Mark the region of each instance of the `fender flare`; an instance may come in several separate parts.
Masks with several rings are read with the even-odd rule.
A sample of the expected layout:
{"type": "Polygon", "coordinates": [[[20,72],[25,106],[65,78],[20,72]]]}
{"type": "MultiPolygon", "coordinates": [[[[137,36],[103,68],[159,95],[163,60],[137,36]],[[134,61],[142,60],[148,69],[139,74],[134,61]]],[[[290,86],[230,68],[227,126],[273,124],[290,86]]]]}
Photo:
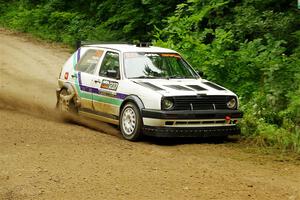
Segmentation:
{"type": "Polygon", "coordinates": [[[126,97],[122,103],[120,107],[119,115],[120,117],[123,107],[127,104],[125,103],[131,102],[136,104],[140,112],[141,117],[142,115],[142,109],[144,109],[145,108],[143,103],[141,99],[138,96],[134,95],[130,95],[126,97]]]}
{"type": "MultiPolygon", "coordinates": [[[[66,82],[65,81],[60,89],[59,87],[56,91],[57,100],[57,104],[58,106],[59,98],[63,98],[65,101],[69,101],[75,97],[76,95],[75,89],[74,88],[71,83],[66,82]],[[60,92],[64,89],[66,89],[68,94],[70,95],[64,96],[60,95],[60,92]]],[[[80,104],[80,103],[78,99],[74,99],[74,102],[77,108],[80,104]]]]}

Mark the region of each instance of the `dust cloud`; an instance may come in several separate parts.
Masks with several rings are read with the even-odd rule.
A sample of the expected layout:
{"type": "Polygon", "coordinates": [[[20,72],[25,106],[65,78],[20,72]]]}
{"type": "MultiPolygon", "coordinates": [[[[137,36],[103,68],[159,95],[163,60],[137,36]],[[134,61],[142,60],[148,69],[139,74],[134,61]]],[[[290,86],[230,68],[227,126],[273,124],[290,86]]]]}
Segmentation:
{"type": "Polygon", "coordinates": [[[101,122],[95,120],[89,119],[75,115],[63,115],[56,110],[56,98],[57,78],[60,71],[61,67],[70,55],[68,51],[59,47],[48,46],[43,43],[39,44],[34,44],[31,38],[23,37],[12,37],[12,34],[6,30],[0,29],[0,86],[0,109],[15,111],[42,119],[49,120],[61,123],[72,123],[86,127],[97,131],[120,136],[117,127],[101,122]]]}
{"type": "Polygon", "coordinates": [[[55,105],[50,106],[45,104],[43,106],[42,102],[38,103],[37,102],[33,102],[29,99],[19,98],[19,95],[13,94],[5,94],[5,95],[0,92],[0,110],[8,110],[21,113],[42,119],[49,120],[61,123],[70,123],[75,124],[89,128],[100,132],[117,136],[121,136],[117,127],[117,126],[112,125],[102,122],[73,114],[64,114],[58,111],[55,105]]]}

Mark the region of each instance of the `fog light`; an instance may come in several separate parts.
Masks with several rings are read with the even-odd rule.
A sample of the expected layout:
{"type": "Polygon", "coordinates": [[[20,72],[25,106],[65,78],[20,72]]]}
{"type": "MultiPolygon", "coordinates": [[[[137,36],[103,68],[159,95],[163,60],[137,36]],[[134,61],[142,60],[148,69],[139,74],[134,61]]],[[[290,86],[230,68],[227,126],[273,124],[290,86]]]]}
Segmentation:
{"type": "Polygon", "coordinates": [[[226,116],[225,119],[226,121],[230,121],[231,119],[231,117],[230,116],[226,116]]]}
{"type": "Polygon", "coordinates": [[[231,117],[230,116],[226,116],[225,119],[226,123],[229,124],[231,123],[231,117]]]}

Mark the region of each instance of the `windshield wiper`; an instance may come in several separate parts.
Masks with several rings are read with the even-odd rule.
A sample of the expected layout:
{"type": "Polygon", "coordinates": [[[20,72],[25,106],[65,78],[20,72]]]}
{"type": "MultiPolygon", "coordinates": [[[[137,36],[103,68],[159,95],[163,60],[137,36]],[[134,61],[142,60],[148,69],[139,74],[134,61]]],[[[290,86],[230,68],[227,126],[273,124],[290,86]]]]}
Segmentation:
{"type": "Polygon", "coordinates": [[[162,77],[154,76],[143,76],[131,77],[128,79],[181,79],[192,78],[196,78],[194,77],[190,77],[177,75],[173,75],[173,76],[162,77]]]}
{"type": "Polygon", "coordinates": [[[143,79],[141,78],[150,79],[155,79],[160,77],[158,77],[144,76],[139,76],[135,77],[131,77],[128,79],[143,79]]]}
{"type": "Polygon", "coordinates": [[[195,79],[195,77],[182,76],[178,75],[173,75],[171,76],[166,77],[169,79],[195,79]]]}
{"type": "Polygon", "coordinates": [[[187,77],[176,75],[171,75],[173,76],[169,76],[166,78],[170,79],[174,78],[175,79],[183,79],[187,77]]]}

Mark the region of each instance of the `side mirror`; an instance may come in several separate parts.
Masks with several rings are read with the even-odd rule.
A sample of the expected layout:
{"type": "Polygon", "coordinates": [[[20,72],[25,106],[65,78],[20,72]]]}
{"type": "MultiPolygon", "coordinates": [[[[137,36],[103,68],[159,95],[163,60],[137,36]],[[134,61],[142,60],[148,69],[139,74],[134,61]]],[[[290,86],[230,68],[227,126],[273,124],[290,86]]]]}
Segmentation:
{"type": "Polygon", "coordinates": [[[110,69],[112,70],[107,70],[107,71],[106,73],[107,77],[113,78],[117,78],[116,79],[118,78],[118,74],[116,70],[114,70],[110,69]]]}

